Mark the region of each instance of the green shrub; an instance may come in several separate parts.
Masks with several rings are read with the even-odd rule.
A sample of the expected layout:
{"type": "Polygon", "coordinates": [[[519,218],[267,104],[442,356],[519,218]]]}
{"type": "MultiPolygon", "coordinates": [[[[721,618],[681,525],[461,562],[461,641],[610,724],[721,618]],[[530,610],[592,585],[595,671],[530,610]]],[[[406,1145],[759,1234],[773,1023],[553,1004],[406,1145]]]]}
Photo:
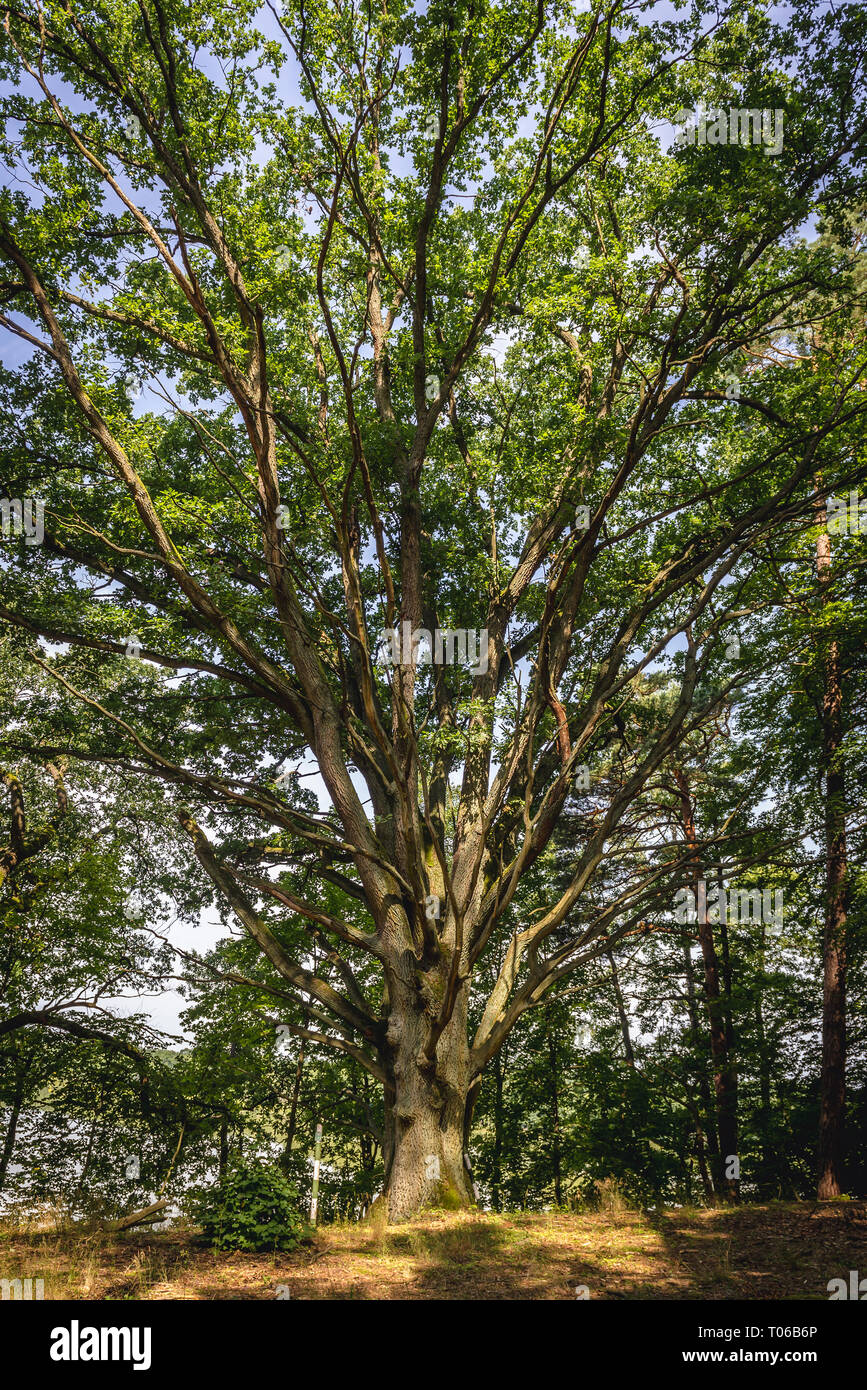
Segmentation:
{"type": "Polygon", "coordinates": [[[295,1249],[308,1235],[308,1227],[300,1212],[297,1191],[278,1170],[256,1164],[237,1167],[229,1171],[224,1178],[201,1194],[196,1209],[196,1216],[207,1243],[221,1250],[266,1251],[295,1249]]]}

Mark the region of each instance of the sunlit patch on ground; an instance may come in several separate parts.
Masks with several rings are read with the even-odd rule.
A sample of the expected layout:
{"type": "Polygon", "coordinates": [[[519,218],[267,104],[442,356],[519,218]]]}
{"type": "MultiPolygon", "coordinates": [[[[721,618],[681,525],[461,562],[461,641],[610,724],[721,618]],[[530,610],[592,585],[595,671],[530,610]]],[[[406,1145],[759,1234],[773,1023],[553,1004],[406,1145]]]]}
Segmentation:
{"type": "Polygon", "coordinates": [[[46,1299],[127,1300],[390,1299],[576,1299],[576,1289],[586,1286],[590,1299],[828,1299],[827,1281],[867,1265],[867,1203],[855,1202],[837,1205],[779,1204],[735,1210],[552,1214],[431,1214],[396,1228],[365,1224],[321,1228],[312,1244],[291,1254],[260,1255],[216,1252],[203,1248],[188,1231],[113,1237],[78,1233],[0,1234],[0,1278],[43,1278],[46,1299]]]}

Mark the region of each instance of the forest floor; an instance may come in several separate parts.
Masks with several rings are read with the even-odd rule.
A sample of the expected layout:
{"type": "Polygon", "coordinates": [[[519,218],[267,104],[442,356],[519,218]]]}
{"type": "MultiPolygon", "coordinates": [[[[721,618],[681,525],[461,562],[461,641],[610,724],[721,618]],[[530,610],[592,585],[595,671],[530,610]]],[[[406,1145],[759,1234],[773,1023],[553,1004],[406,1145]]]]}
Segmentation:
{"type": "Polygon", "coordinates": [[[112,1236],[71,1232],[18,1233],[0,1228],[0,1278],[43,1278],[45,1299],[125,1300],[406,1299],[575,1300],[582,1285],[591,1299],[828,1299],[827,1281],[867,1267],[867,1202],[835,1204],[780,1203],[723,1210],[676,1209],[647,1213],[625,1211],[564,1214],[429,1213],[423,1219],[394,1228],[368,1223],[321,1227],[311,1243],[295,1252],[266,1255],[215,1252],[197,1244],[194,1232],[181,1230],[112,1236]]]}

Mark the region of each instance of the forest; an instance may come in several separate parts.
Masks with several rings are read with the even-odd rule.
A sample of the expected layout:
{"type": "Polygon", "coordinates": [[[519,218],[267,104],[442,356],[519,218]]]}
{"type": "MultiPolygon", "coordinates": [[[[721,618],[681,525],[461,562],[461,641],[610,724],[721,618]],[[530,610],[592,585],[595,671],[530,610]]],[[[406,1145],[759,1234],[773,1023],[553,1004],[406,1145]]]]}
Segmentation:
{"type": "Polygon", "coordinates": [[[867,4],[664,0],[9,0],[0,31],[3,179],[0,217],[0,1276],[47,1279],[50,1297],[158,1297],[141,1261],[209,1260],[206,1298],[249,1297],[263,1251],[296,1276],[313,1249],[332,1252],[331,1293],[278,1284],[308,1297],[703,1297],[858,1298],[858,1257],[867,1276],[867,431],[867,4]],[[675,1249],[674,1232],[729,1241],[732,1267],[629,1273],[627,1237],[675,1249]],[[415,1259],[411,1294],[339,1270],[366,1239],[415,1259]],[[491,1273],[496,1245],[535,1240],[539,1287],[491,1273]],[[611,1235],[610,1272],[584,1273],[575,1251],[611,1235]],[[86,1281],[80,1251],[97,1239],[115,1274],[86,1281]]]}

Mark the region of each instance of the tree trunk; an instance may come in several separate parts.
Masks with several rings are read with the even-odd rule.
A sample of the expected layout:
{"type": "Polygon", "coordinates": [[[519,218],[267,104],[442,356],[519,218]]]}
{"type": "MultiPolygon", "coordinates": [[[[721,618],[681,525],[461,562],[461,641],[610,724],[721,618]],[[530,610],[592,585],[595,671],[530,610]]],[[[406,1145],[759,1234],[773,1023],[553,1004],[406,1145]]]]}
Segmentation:
{"type": "MultiPolygon", "coordinates": [[[[724,1039],[724,1047],[721,1054],[723,1065],[720,1075],[720,1146],[723,1153],[738,1158],[738,1075],[735,1057],[734,1028],[732,1004],[732,974],[728,935],[727,908],[721,907],[719,923],[722,963],[722,984],[720,1001],[724,1039]]],[[[726,1194],[731,1200],[738,1201],[740,1196],[740,1178],[726,1178],[726,1194]]],[[[722,870],[717,870],[717,884],[720,904],[725,904],[722,870]]]]}
{"type": "Polygon", "coordinates": [[[387,1034],[391,1061],[385,1089],[385,1173],[384,1196],[389,1222],[407,1221],[426,1207],[462,1208],[472,1206],[474,1198],[465,1155],[464,1140],[470,1076],[465,990],[460,989],[451,1019],[437,1041],[435,1065],[424,1056],[432,1021],[411,983],[393,985],[387,1034]]]}
{"type": "Polygon", "coordinates": [[[708,1166],[705,1136],[701,1124],[697,1121],[695,1129],[696,1156],[704,1194],[706,1201],[710,1204],[714,1204],[716,1200],[716,1193],[708,1166]]]}
{"type": "MultiPolygon", "coordinates": [[[[701,1179],[705,1198],[709,1205],[714,1205],[716,1201],[716,1194],[707,1161],[707,1148],[705,1134],[698,1105],[692,1095],[688,1082],[684,1079],[683,1083],[687,1107],[693,1122],[694,1153],[696,1158],[701,1179]]],[[[687,1200],[691,1202],[691,1189],[687,1200]]]]}
{"type": "Polygon", "coordinates": [[[352,1093],[357,1102],[360,1116],[358,1138],[361,1170],[365,1172],[371,1172],[375,1165],[376,1142],[371,1125],[369,1093],[369,1074],[362,1070],[361,1077],[362,1094],[359,1096],[356,1072],[351,1073],[351,1087],[352,1093]]]}
{"type": "Polygon", "coordinates": [[[729,1163],[737,1158],[737,1116],[735,1107],[736,1095],[733,1084],[733,1070],[727,1044],[723,1005],[720,989],[718,964],[712,926],[705,911],[700,910],[698,916],[698,931],[705,971],[704,988],[709,1026],[710,1047],[713,1062],[716,1117],[719,1151],[717,1160],[719,1168],[714,1180],[717,1191],[730,1201],[738,1200],[739,1185],[737,1178],[729,1175],[729,1163]]]}
{"type": "Polygon", "coordinates": [[[755,985],[754,1010],[759,1078],[759,1108],[757,1119],[761,1145],[763,1169],[767,1172],[771,1170],[772,1153],[770,1141],[771,1106],[771,1070],[764,1014],[764,995],[766,980],[766,929],[763,923],[760,928],[757,980],[755,985]]]}
{"type": "MultiPolygon", "coordinates": [[[[706,885],[703,879],[703,871],[696,854],[694,858],[693,883],[696,905],[697,930],[704,964],[704,992],[708,1018],[710,1047],[714,1071],[715,1115],[718,1144],[714,1182],[717,1193],[729,1201],[737,1201],[739,1196],[739,1178],[729,1175],[729,1164],[737,1160],[737,1110],[736,1075],[730,1051],[725,1016],[725,1007],[720,988],[719,967],[713,931],[706,904],[706,885]]],[[[675,768],[674,775],[679,790],[685,839],[690,848],[697,846],[697,839],[691,793],[687,774],[675,768]]]]}
{"type": "Polygon", "coordinates": [[[24,1099],[26,1076],[30,1064],[18,1068],[9,1121],[2,1152],[0,1156],[0,1190],[4,1187],[7,1173],[14,1149],[19,1119],[24,1099]]]}
{"type": "MultiPolygon", "coordinates": [[[[694,1114],[697,1149],[700,1170],[707,1200],[711,1204],[716,1203],[716,1192],[707,1165],[708,1153],[713,1167],[717,1168],[718,1149],[716,1131],[712,1123],[713,1115],[711,1096],[703,1056],[698,1068],[697,1083],[701,1112],[696,1105],[694,1114]],[[707,1126],[701,1124],[701,1114],[706,1118],[707,1126]]],[[[703,1041],[700,1028],[695,985],[689,939],[685,927],[681,944],[686,986],[686,998],[690,1027],[690,1045],[698,1050],[703,1041]]]]}
{"type": "Polygon", "coordinates": [[[166,1219],[166,1210],[170,1204],[168,1199],[161,1199],[118,1220],[104,1223],[105,1229],[117,1232],[132,1228],[139,1225],[159,1223],[166,1219]]]}
{"type": "Polygon", "coordinates": [[[546,1035],[551,1073],[552,1156],[555,1202],[558,1207],[562,1207],[562,1166],[557,1046],[557,1040],[550,1027],[550,1020],[546,1014],[546,1035]]]}
{"type": "Polygon", "coordinates": [[[502,1158],[504,1111],[503,1107],[504,1095],[504,1083],[502,1049],[498,1049],[494,1057],[494,1082],[495,1086],[494,1103],[494,1136],[491,1194],[493,1209],[499,1213],[502,1209],[502,1158]]]}
{"type": "Polygon", "coordinates": [[[631,1036],[628,1016],[613,953],[608,952],[607,957],[610,967],[613,987],[624,1047],[625,1060],[631,1068],[635,1068],[635,1056],[631,1036]]]}
{"type": "Polygon", "coordinates": [[[294,1141],[296,1127],[298,1106],[304,1065],[305,1039],[301,1039],[294,1080],[290,1114],[284,1147],[284,1152],[286,1159],[290,1157],[294,1141]]]}
{"type": "Polygon", "coordinates": [[[219,1131],[219,1152],[218,1165],[219,1177],[221,1181],[225,1178],[228,1169],[229,1155],[229,1141],[228,1122],[225,1118],[221,1123],[219,1131]]]}
{"type": "MultiPolygon", "coordinates": [[[[230,1134],[228,1117],[224,1116],[219,1129],[219,1148],[218,1167],[220,1183],[224,1180],[228,1172],[230,1156],[230,1134]]],[[[230,1042],[227,1055],[231,1058],[236,1056],[237,1050],[235,1042],[230,1042]]]]}
{"type": "MultiPolygon", "coordinates": [[[[842,698],[840,648],[837,640],[828,641],[824,655],[822,706],[822,766],[825,774],[824,823],[826,847],[822,1056],[819,1135],[819,1175],[817,1193],[820,1200],[840,1196],[843,1190],[843,1168],[846,1092],[846,983],[847,965],[846,914],[847,854],[844,774],[841,759],[842,729],[842,698]]],[[[819,493],[816,503],[817,518],[822,528],[816,543],[817,574],[823,607],[831,579],[831,554],[824,498],[819,493]]]]}

